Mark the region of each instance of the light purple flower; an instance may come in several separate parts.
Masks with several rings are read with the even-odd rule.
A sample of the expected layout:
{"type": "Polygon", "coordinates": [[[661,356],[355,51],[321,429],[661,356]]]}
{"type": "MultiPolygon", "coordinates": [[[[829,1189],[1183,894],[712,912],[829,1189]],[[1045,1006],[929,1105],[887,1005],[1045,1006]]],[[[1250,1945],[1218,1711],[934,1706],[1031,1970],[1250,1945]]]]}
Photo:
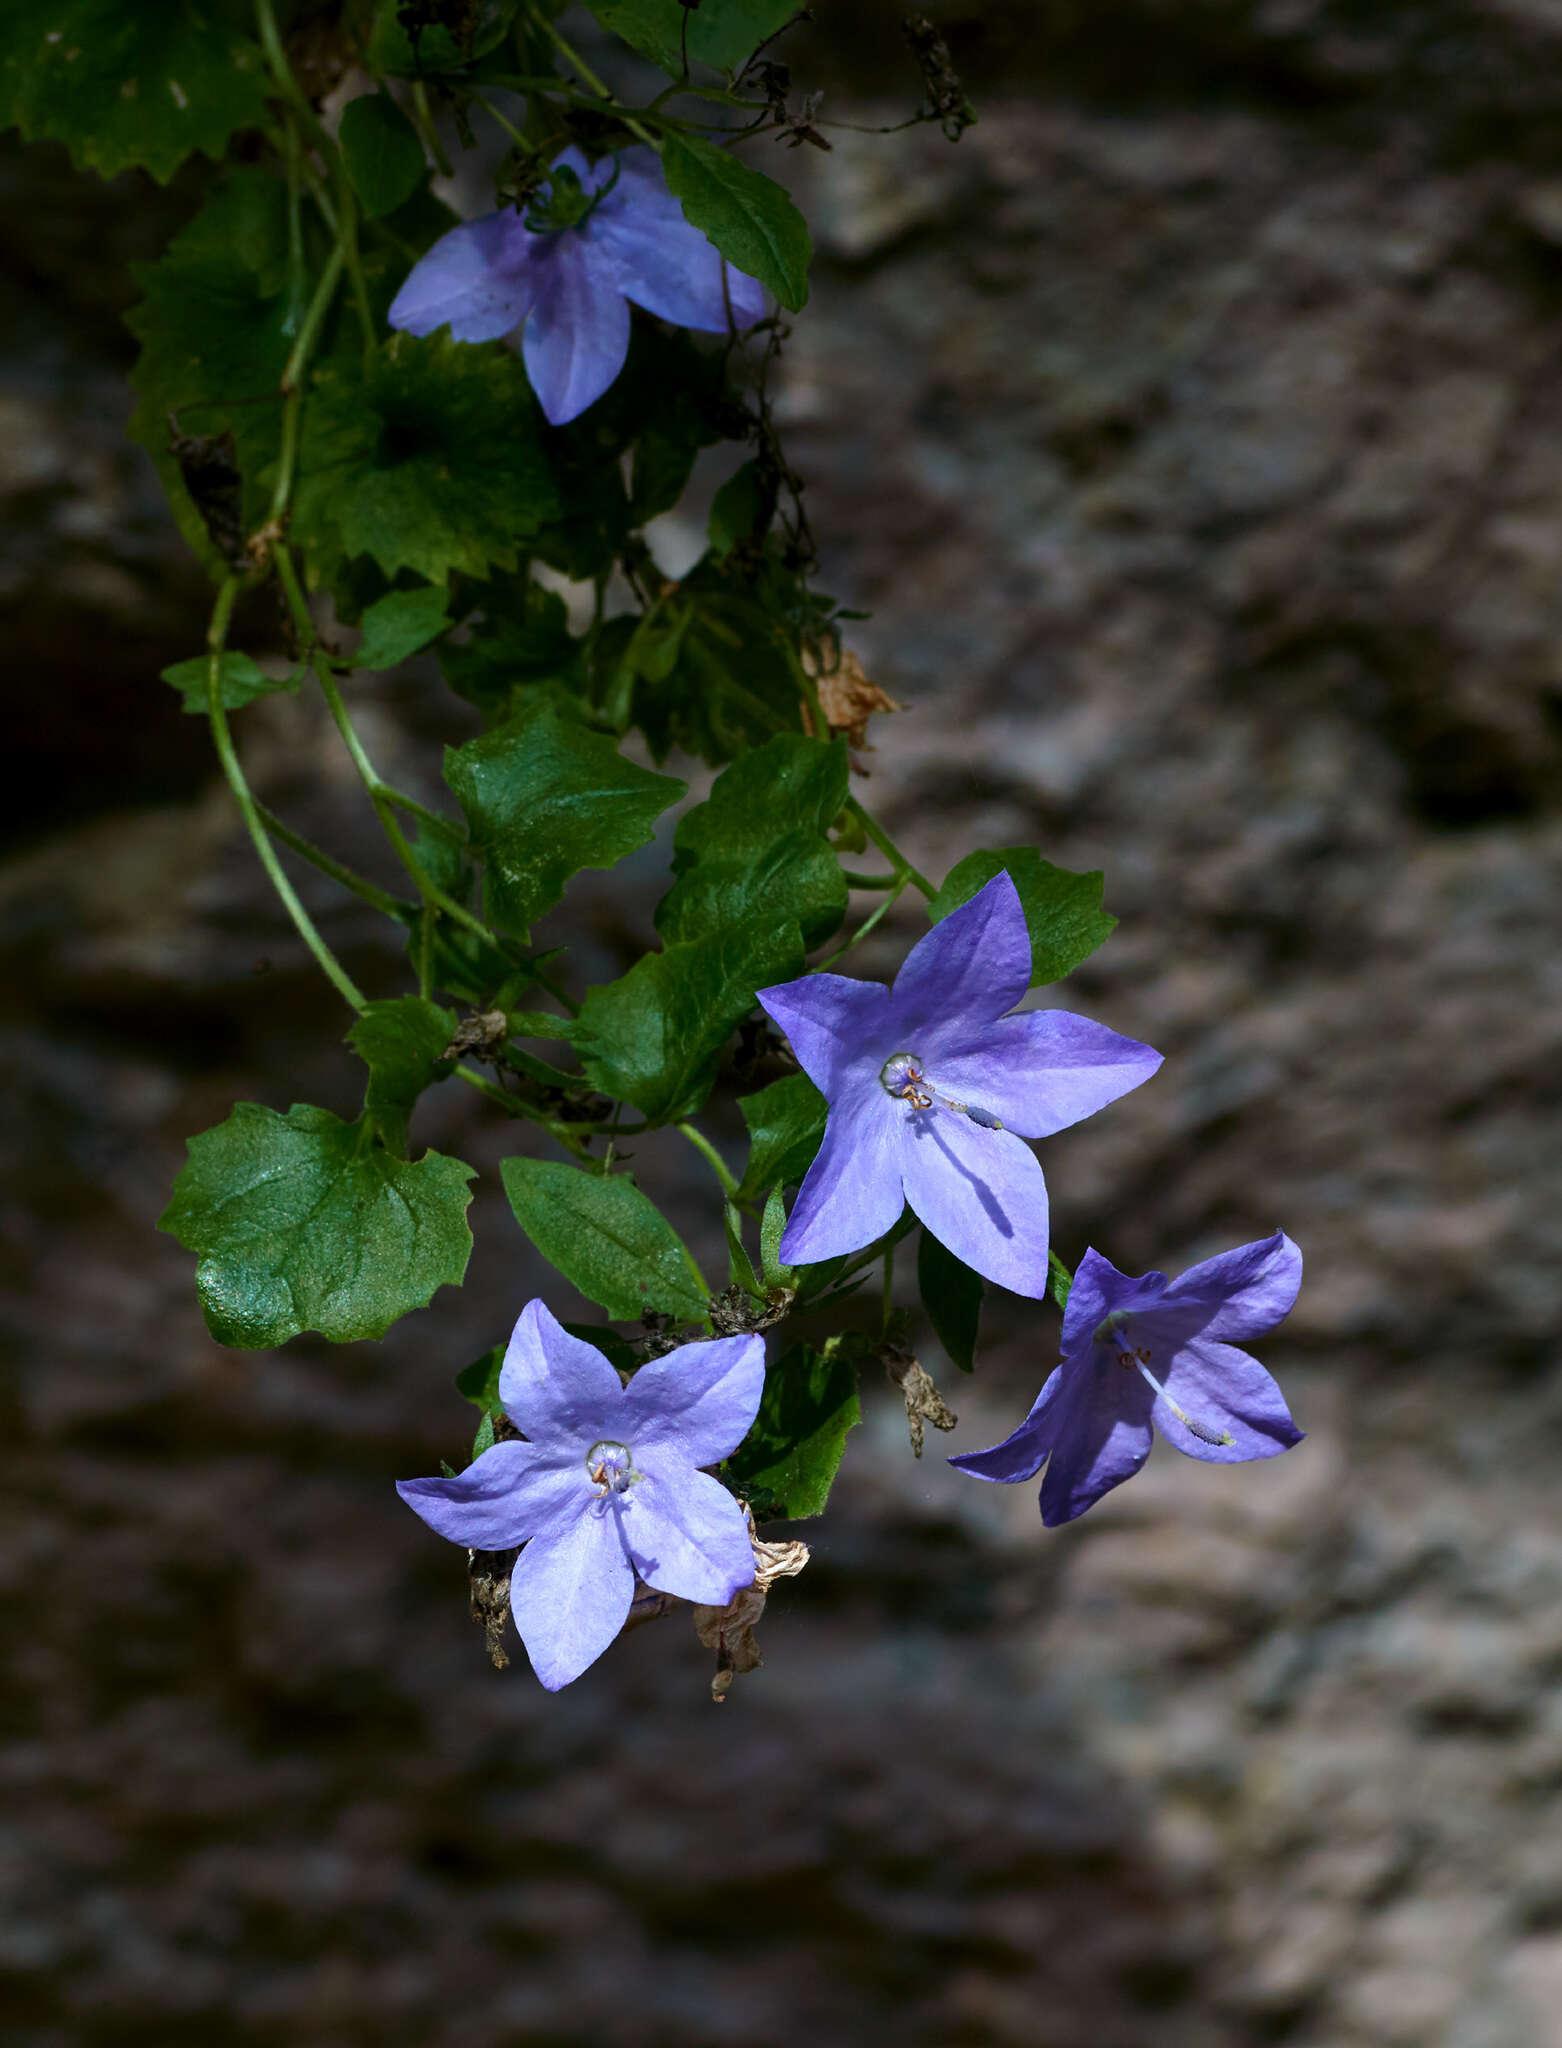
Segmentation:
{"type": "Polygon", "coordinates": [[[508,208],[481,217],[446,233],[412,269],[389,310],[390,325],[424,337],[447,325],[458,342],[496,340],[525,322],[523,354],[530,381],[548,419],[557,426],[573,419],[604,393],[624,365],[631,333],[628,300],[677,325],[718,333],[752,325],[766,312],[763,288],[725,262],[709,239],[689,224],[667,186],[655,151],[638,147],[593,163],[572,146],[553,161],[553,190],[524,213],[508,208]],[[583,218],[560,224],[587,205],[583,218]]]}
{"type": "Polygon", "coordinates": [[[1025,1141],[1067,1128],[1130,1090],[1156,1071],[1162,1057],[1148,1047],[1066,1010],[1044,1010],[1008,1015],[1030,986],[1032,953],[1024,912],[1011,877],[1002,871],[914,946],[891,986],[819,973],[758,992],[761,1004],[786,1033],[801,1066],[828,1099],[829,1112],[823,1144],[803,1183],[779,1250],[787,1264],[808,1264],[865,1247],[890,1229],[908,1204],[924,1225],[968,1266],[1016,1293],[1041,1299],[1047,1287],[1048,1201],[1042,1169],[1025,1141]]]}
{"type": "Polygon", "coordinates": [[[717,1463],[738,1446],[756,1415],[764,1385],[764,1342],[752,1335],[686,1345],[641,1368],[626,1386],[597,1348],[565,1331],[540,1301],[533,1300],[516,1323],[500,1375],[502,1405],[529,1440],[497,1442],[459,1476],[399,1482],[399,1494],[437,1533],[471,1549],[501,1550],[525,1543],[511,1578],[511,1611],[536,1673],[546,1689],[556,1690],[580,1675],[619,1634],[637,1583],[702,1604],[724,1605],[754,1578],[753,1552],[742,1508],[721,1483],[698,1468],[717,1463]]]}
{"type": "Polygon", "coordinates": [[[1271,1375],[1233,1340],[1249,1340],[1271,1330],[1293,1306],[1303,1263],[1296,1245],[1278,1230],[1272,1237],[1222,1253],[1188,1270],[1169,1284],[1161,1272],[1130,1279],[1093,1250],[1087,1251],[1073,1282],[1062,1330],[1063,1361],[1051,1374],[1026,1419],[1010,1437],[988,1450],[955,1456],[948,1462],[980,1478],[1009,1484],[1030,1480],[1047,1461],[1039,1498],[1043,1521],[1049,1528],[1072,1520],[1141,1468],[1150,1452],[1155,1428],[1183,1453],[1207,1462],[1234,1463],[1274,1457],[1303,1440],[1271,1375]]]}

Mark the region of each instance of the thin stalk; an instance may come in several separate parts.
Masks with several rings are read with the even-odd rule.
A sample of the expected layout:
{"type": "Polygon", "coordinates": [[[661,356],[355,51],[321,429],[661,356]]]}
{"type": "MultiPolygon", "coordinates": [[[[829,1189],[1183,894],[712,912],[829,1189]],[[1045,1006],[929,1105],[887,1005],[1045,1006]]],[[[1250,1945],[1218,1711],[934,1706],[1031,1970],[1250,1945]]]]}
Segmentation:
{"type": "MultiPolygon", "coordinates": [[[[541,9],[531,8],[532,17],[583,81],[611,107],[614,95],[558,31],[554,24],[541,9]]],[[[643,142],[654,149],[660,149],[659,139],[639,121],[625,114],[620,114],[625,126],[643,142]]]]}
{"type": "Polygon", "coordinates": [[[868,837],[890,861],[899,876],[917,888],[929,901],[938,893],[933,885],[915,868],[875,819],[855,797],[848,795],[845,807],[862,826],[868,837]]]}
{"type": "Polygon", "coordinates": [[[296,332],[304,311],[306,293],[301,201],[301,148],[297,126],[290,120],[284,123],[283,152],[285,156],[288,193],[288,229],[289,251],[288,274],[288,308],[283,330],[290,335],[296,332]]]}
{"type": "Polygon", "coordinates": [[[348,868],[307,838],[295,831],[257,800],[256,813],[269,834],[349,892],[385,915],[398,918],[407,906],[376,884],[348,868]]]}
{"type": "Polygon", "coordinates": [[[288,60],[270,0],[256,0],[255,10],[259,37],[269,68],[282,96],[314,145],[329,162],[335,156],[335,148],[298,83],[288,60]]]}
{"type": "Polygon", "coordinates": [[[360,1014],[367,1008],[366,999],[318,932],[282,868],[234,748],[222,696],[221,661],[233,607],[244,581],[238,574],[228,575],[220,589],[208,631],[207,711],[218,757],[268,878],[313,957],[349,1006],[360,1014]]]}
{"type": "Polygon", "coordinates": [[[454,175],[453,167],[440,139],[430,104],[426,83],[420,79],[414,86],[412,95],[415,122],[434,159],[436,168],[441,176],[448,178],[454,175]]]}
{"type": "Polygon", "coordinates": [[[836,948],[814,967],[811,972],[823,971],[865,939],[899,899],[907,884],[905,877],[897,877],[895,885],[853,935],[836,948]]]}
{"type": "Polygon", "coordinates": [[[304,369],[317,341],[341,275],[346,256],[340,240],[333,250],[319,281],[282,374],[281,387],[285,393],[296,393],[304,369]]]}
{"type": "Polygon", "coordinates": [[[684,1120],[674,1127],[705,1159],[712,1169],[726,1196],[730,1199],[736,1196],[739,1184],[708,1138],[691,1123],[684,1120]]]}
{"type": "Polygon", "coordinates": [[[370,303],[358,240],[358,205],[347,175],[344,161],[339,178],[340,205],[339,246],[342,251],[362,332],[365,356],[372,356],[377,347],[378,337],[373,311],[370,303]]]}
{"type": "Polygon", "coordinates": [[[843,870],[843,876],[850,888],[866,891],[873,891],[891,889],[904,885],[905,878],[895,873],[882,876],[869,876],[843,870]]]}

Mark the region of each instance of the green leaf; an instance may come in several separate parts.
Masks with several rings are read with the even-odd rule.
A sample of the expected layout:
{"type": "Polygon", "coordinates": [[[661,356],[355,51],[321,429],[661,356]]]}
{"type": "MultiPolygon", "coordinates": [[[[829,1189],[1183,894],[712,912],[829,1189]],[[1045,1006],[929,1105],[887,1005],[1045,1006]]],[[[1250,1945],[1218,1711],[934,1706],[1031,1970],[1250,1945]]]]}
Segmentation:
{"type": "Polygon", "coordinates": [[[417,1097],[434,1081],[448,1076],[455,1062],[442,1058],[457,1026],[454,1014],[414,995],[371,1002],[348,1034],[348,1042],[370,1069],[364,1112],[389,1151],[401,1159],[407,1156],[409,1116],[417,1097]]]}
{"type": "Polygon", "coordinates": [[[457,1374],[455,1378],[456,1388],[487,1417],[503,1411],[499,1395],[499,1380],[507,1345],[501,1344],[494,1347],[457,1374]]]}
{"type": "MultiPolygon", "coordinates": [[[[667,637],[633,627],[626,643],[615,649],[618,672],[603,695],[623,694],[623,722],[639,724],[657,760],[677,745],[718,767],[774,736],[779,728],[798,729],[800,699],[796,675],[784,647],[784,629],[755,600],[719,592],[697,582],[698,570],[683,581],[681,609],[693,611],[672,645],[677,659],[669,671],[666,665],[667,637]]],[[[606,649],[614,620],[598,642],[606,649]]]]}
{"type": "Polygon", "coordinates": [[[578,1021],[593,1037],[581,1066],[592,1087],[638,1108],[653,1121],[673,1122],[697,1111],[714,1081],[721,1048],[734,1028],[754,1008],[756,988],[802,973],[804,959],[794,924],[788,934],[723,930],[646,955],[619,981],[589,990],[578,1021]]]}
{"type": "Polygon", "coordinates": [[[492,1446],[495,1440],[495,1425],[494,1416],[490,1413],[484,1413],[474,1438],[470,1457],[473,1462],[492,1446]]]}
{"type": "Polygon", "coordinates": [[[368,63],[372,71],[413,78],[466,72],[474,61],[494,49],[502,40],[517,10],[517,0],[467,0],[458,8],[428,4],[420,10],[429,23],[414,40],[402,22],[406,0],[382,0],[369,38],[368,63]],[[454,29],[444,26],[437,18],[441,12],[455,17],[460,25],[454,29]]]}
{"type": "Polygon", "coordinates": [[[761,44],[792,20],[799,10],[794,0],[708,0],[698,11],[684,6],[681,0],[587,0],[591,12],[605,26],[675,78],[681,75],[684,31],[686,27],[688,57],[726,72],[737,71],[761,44]]]}
{"type": "Polygon", "coordinates": [[[1072,1285],[1072,1276],[1066,1266],[1055,1252],[1049,1250],[1049,1265],[1048,1292],[1060,1311],[1066,1311],[1072,1285]]]}
{"type": "Polygon", "coordinates": [[[327,575],[341,555],[369,554],[388,578],[405,569],[440,584],[454,571],[481,577],[494,565],[515,569],[520,542],[560,514],[560,501],[539,441],[540,416],[519,361],[501,347],[460,344],[443,331],[428,340],[397,332],[368,364],[341,362],[323,368],[304,410],[292,538],[308,549],[315,574],[327,575]]]}
{"type": "Polygon", "coordinates": [[[649,1309],[685,1320],[701,1320],[706,1316],[709,1292],[689,1252],[647,1196],[623,1175],[604,1176],[564,1163],[512,1157],[501,1164],[502,1181],[519,1224],[537,1248],[577,1290],[619,1321],[637,1320],[649,1309]]]}
{"type": "Polygon", "coordinates": [[[248,1349],[270,1348],[311,1328],[335,1343],[381,1337],[403,1313],[427,1304],[440,1285],[461,1283],[472,1242],[465,1219],[473,1168],[431,1151],[412,1164],[375,1147],[367,1120],[346,1123],[323,1109],[297,1104],[284,1116],[254,1103],[239,1103],[225,1123],[190,1140],[187,1159],[159,1225],[198,1257],[197,1289],[209,1331],[222,1344],[248,1349]]]}
{"type": "Polygon", "coordinates": [[[937,1337],[953,1362],[963,1371],[973,1372],[984,1281],[923,1227],[919,1244],[917,1269],[919,1293],[937,1337]]]}
{"type": "Polygon", "coordinates": [[[811,244],[806,222],[782,187],[728,150],[693,136],[668,133],[663,140],[662,163],[668,187],[680,201],[685,216],[736,268],[757,279],[789,309],[798,312],[806,302],[811,244]]]}
{"type": "Polygon", "coordinates": [[[448,592],[440,585],[424,585],[414,589],[394,590],[363,612],[363,640],[353,659],[359,668],[377,671],[389,670],[419,651],[449,626],[448,592]]]}
{"type": "Polygon", "coordinates": [[[717,562],[724,561],[742,542],[757,542],[762,536],[776,501],[761,488],[758,463],[750,461],[745,463],[715,492],[708,523],[708,537],[712,556],[717,562]]]}
{"type": "Polygon", "coordinates": [[[568,609],[561,594],[525,576],[517,582],[490,584],[471,594],[483,612],[464,647],[449,642],[440,650],[441,669],[453,689],[488,715],[499,718],[523,706],[514,701],[514,692],[555,677],[575,692],[584,684],[582,648],[568,631],[568,609]]]}
{"type": "Polygon", "coordinates": [[[375,92],[352,99],[341,113],[339,143],[348,176],[367,216],[374,219],[392,212],[410,198],[427,171],[424,148],[410,119],[386,93],[375,92]]]}
{"type": "Polygon", "coordinates": [[[709,799],[681,818],[675,835],[674,884],[655,912],[655,925],[669,943],[739,929],[755,934],[798,926],[808,947],[826,939],[841,923],[847,904],[847,884],[825,835],[846,797],[849,769],[845,740],[829,742],[782,733],[735,762],[715,780],[709,799]]]}
{"type": "Polygon", "coordinates": [[[1035,849],[1024,846],[972,852],[952,869],[929,907],[930,921],[936,924],[976,894],[997,873],[1007,870],[1016,885],[1026,917],[1033,950],[1032,987],[1060,980],[1098,948],[1113,931],[1118,920],[1101,910],[1102,871],[1075,873],[1048,863],[1035,849]]]}
{"type": "Polygon", "coordinates": [[[792,1074],[739,1102],[750,1133],[750,1153],[738,1194],[743,1201],[756,1200],[765,1189],[800,1183],[813,1161],[824,1133],[827,1110],[825,1098],[806,1074],[792,1074]]]}
{"type": "Polygon", "coordinates": [[[766,1199],[761,1221],[761,1270],[765,1286],[770,1289],[792,1287],[796,1270],[780,1261],[779,1248],[787,1219],[786,1207],[780,1184],[772,1187],[766,1199]]]}
{"type": "Polygon", "coordinates": [[[150,0],[150,4],[126,4],[126,0],[11,0],[0,49],[0,126],[15,122],[27,139],[52,138],[67,142],[78,165],[108,176],[141,165],[162,183],[196,150],[220,160],[234,130],[265,123],[268,82],[261,51],[251,38],[254,16],[248,0],[150,0]]]}
{"type": "Polygon", "coordinates": [[[729,1284],[738,1287],[755,1299],[761,1298],[760,1285],[742,1238],[742,1216],[731,1201],[724,1203],[724,1222],[729,1255],[729,1284]]]}
{"type": "Polygon", "coordinates": [[[686,792],[686,785],[623,760],[612,740],[543,708],[522,713],[461,748],[446,750],[445,775],[465,814],[473,843],[485,861],[484,898],[491,919],[523,934],[534,919],[558,901],[569,878],[584,867],[608,868],[651,838],[658,815],[686,792]]]}
{"type": "Polygon", "coordinates": [[[723,1467],[724,1476],[750,1501],[758,1518],[801,1519],[822,1513],[843,1454],[846,1435],[861,1419],[856,1370],[848,1360],[799,1343],[768,1367],[760,1409],[749,1435],[723,1467]]]}
{"type": "Polygon", "coordinates": [[[575,1323],[565,1323],[560,1326],[569,1334],[595,1346],[616,1370],[622,1373],[632,1373],[640,1363],[630,1342],[607,1325],[575,1323]]]}
{"type": "MultiPolygon", "coordinates": [[[[300,671],[280,679],[267,674],[248,656],[238,651],[224,651],[220,658],[220,684],[222,705],[228,710],[241,708],[260,696],[280,692],[297,693],[302,679],[300,671]]],[[[183,695],[183,711],[200,716],[208,712],[208,657],[198,656],[163,669],[161,677],[183,695]]]]}

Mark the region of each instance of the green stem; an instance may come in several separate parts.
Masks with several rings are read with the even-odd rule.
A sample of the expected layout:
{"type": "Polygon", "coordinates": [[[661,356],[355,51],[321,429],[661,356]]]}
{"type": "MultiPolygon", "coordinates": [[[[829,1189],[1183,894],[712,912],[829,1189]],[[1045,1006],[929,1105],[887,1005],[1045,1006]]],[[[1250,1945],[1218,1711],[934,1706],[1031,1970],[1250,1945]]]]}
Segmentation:
{"type": "Polygon", "coordinates": [[[413,87],[414,119],[420,133],[434,159],[436,168],[441,176],[448,178],[453,175],[453,167],[441,141],[431,108],[426,84],[420,78],[413,87]]]}
{"type": "Polygon", "coordinates": [[[685,1121],[678,1123],[675,1127],[705,1159],[712,1169],[722,1188],[724,1195],[730,1199],[736,1196],[739,1184],[710,1141],[692,1123],[685,1121]]]}
{"type": "MultiPolygon", "coordinates": [[[[601,100],[613,106],[613,96],[610,90],[563,37],[553,23],[541,9],[531,8],[529,12],[564,58],[601,100]]],[[[625,126],[648,146],[659,150],[659,139],[639,121],[627,115],[621,115],[625,126]]]]}
{"type": "Polygon", "coordinates": [[[317,341],[341,275],[345,257],[343,246],[338,242],[323,271],[282,374],[281,387],[285,393],[296,393],[304,369],[317,341]]]}
{"type": "Polygon", "coordinates": [[[336,860],[317,845],[295,831],[257,800],[255,811],[269,834],[349,892],[385,915],[399,918],[406,906],[391,894],[336,860]]]}
{"type": "Polygon", "coordinates": [[[850,888],[866,891],[873,891],[891,889],[904,885],[904,878],[897,874],[882,876],[869,876],[843,870],[843,876],[850,888]]]}
{"type": "Polygon", "coordinates": [[[329,162],[335,156],[335,148],[298,83],[287,57],[270,0],[256,0],[255,11],[259,36],[268,66],[283,98],[302,124],[312,143],[329,162]]]}
{"type": "Polygon", "coordinates": [[[220,588],[208,632],[207,710],[217,754],[268,877],[303,940],[324,973],[352,1009],[361,1014],[367,1007],[364,997],[313,924],[283,870],[237,756],[222,699],[222,656],[233,607],[245,579],[231,573],[220,588]]]}
{"type": "Polygon", "coordinates": [[[348,177],[344,160],[339,178],[340,206],[339,247],[342,251],[362,331],[365,357],[370,358],[377,348],[378,338],[358,241],[358,205],[348,177]]]}
{"type": "Polygon", "coordinates": [[[285,121],[283,147],[285,156],[288,192],[289,286],[284,332],[290,335],[295,334],[304,311],[306,292],[301,200],[301,148],[297,126],[291,121],[285,121]]]}
{"type": "Polygon", "coordinates": [[[902,876],[897,878],[883,900],[864,921],[857,931],[812,968],[811,972],[823,971],[865,939],[897,902],[907,885],[907,878],[902,876]]]}
{"type": "Polygon", "coordinates": [[[862,826],[868,837],[890,861],[898,874],[914,886],[930,901],[938,894],[931,883],[916,869],[867,810],[855,797],[848,795],[844,806],[862,826]]]}

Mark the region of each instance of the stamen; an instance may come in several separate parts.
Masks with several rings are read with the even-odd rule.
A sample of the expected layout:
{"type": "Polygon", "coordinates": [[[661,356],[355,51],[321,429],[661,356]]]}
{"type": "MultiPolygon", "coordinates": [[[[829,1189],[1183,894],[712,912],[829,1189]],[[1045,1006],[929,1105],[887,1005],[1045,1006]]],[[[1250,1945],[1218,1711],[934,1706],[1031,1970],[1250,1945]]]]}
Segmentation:
{"type": "Polygon", "coordinates": [[[623,1494],[644,1476],[634,1466],[631,1447],[613,1440],[599,1440],[586,1452],[584,1461],[588,1476],[598,1498],[604,1499],[610,1494],[623,1494]]]}
{"type": "Polygon", "coordinates": [[[1005,1129],[1001,1119],[988,1110],[947,1096],[928,1079],[918,1055],[902,1052],[894,1055],[884,1063],[880,1073],[881,1084],[891,1096],[908,1102],[914,1110],[924,1110],[935,1106],[965,1117],[982,1128],[997,1131],[1005,1129]]]}
{"type": "Polygon", "coordinates": [[[1218,1432],[1195,1420],[1171,1397],[1162,1383],[1150,1370],[1146,1361],[1148,1354],[1124,1352],[1120,1356],[1121,1364],[1134,1366],[1149,1385],[1167,1404],[1187,1429],[1199,1440],[1216,1447],[1231,1446],[1236,1439],[1228,1432],[1218,1432]]]}

